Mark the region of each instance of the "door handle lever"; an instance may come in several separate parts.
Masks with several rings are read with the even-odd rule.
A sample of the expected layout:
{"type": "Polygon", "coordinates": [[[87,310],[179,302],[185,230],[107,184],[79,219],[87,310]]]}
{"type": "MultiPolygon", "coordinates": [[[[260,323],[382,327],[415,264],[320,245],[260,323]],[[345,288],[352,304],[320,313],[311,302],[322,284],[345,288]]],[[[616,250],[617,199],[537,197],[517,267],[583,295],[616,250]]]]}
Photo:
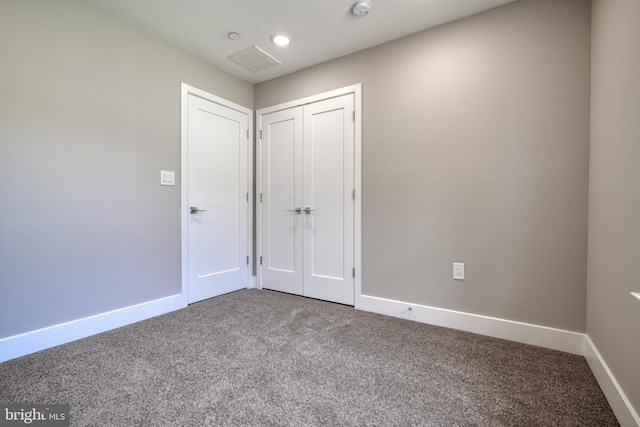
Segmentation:
{"type": "Polygon", "coordinates": [[[304,210],[305,214],[311,214],[309,213],[314,212],[314,210],[309,207],[305,207],[304,210]]]}
{"type": "Polygon", "coordinates": [[[298,207],[294,209],[287,210],[287,212],[295,212],[297,214],[301,214],[302,210],[302,208],[298,207]]]}
{"type": "Polygon", "coordinates": [[[200,212],[206,212],[206,210],[200,209],[196,208],[198,207],[191,206],[190,209],[190,214],[198,214],[200,212]]]}

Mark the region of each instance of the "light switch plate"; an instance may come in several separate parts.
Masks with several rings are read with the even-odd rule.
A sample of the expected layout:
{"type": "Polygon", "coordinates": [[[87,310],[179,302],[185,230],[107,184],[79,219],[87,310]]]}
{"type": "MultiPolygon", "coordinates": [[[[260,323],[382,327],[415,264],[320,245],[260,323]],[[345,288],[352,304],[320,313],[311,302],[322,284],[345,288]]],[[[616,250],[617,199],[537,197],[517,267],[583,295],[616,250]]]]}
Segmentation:
{"type": "Polygon", "coordinates": [[[161,185],[170,186],[174,186],[175,184],[175,172],[173,171],[167,171],[161,170],[161,185]]]}
{"type": "Polygon", "coordinates": [[[465,276],[464,263],[453,263],[453,279],[458,280],[464,280],[465,276]]]}

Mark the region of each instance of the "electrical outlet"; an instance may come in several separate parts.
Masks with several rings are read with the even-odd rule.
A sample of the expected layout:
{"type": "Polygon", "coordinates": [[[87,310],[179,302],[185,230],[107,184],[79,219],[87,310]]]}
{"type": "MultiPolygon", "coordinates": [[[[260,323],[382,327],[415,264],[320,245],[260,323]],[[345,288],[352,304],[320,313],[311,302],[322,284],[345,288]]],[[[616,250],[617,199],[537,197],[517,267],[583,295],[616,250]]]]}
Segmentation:
{"type": "Polygon", "coordinates": [[[465,276],[464,263],[453,263],[453,279],[458,280],[464,280],[465,276]]]}

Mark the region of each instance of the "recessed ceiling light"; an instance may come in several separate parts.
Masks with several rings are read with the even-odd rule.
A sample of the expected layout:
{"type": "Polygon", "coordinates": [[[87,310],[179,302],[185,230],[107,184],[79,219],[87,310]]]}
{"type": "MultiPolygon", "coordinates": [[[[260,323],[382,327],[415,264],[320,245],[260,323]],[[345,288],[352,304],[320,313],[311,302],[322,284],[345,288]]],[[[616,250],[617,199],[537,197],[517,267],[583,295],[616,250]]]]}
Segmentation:
{"type": "Polygon", "coordinates": [[[229,33],[228,34],[228,38],[231,40],[237,40],[241,37],[240,36],[238,33],[234,32],[231,32],[229,33]]]}
{"type": "Polygon", "coordinates": [[[287,46],[290,42],[290,36],[284,33],[274,33],[271,37],[271,41],[275,44],[279,46],[287,46]]]}

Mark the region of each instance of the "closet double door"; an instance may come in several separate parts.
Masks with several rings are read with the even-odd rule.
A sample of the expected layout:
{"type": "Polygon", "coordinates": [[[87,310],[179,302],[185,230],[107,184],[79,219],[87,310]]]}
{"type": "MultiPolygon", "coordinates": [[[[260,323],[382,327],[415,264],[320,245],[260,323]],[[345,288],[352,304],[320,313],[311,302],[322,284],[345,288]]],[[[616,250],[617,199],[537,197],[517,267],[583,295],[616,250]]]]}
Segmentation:
{"type": "Polygon", "coordinates": [[[259,114],[260,141],[259,178],[260,279],[263,288],[281,291],[350,305],[354,305],[354,153],[355,147],[354,94],[348,94],[303,105],[259,114]]]}

